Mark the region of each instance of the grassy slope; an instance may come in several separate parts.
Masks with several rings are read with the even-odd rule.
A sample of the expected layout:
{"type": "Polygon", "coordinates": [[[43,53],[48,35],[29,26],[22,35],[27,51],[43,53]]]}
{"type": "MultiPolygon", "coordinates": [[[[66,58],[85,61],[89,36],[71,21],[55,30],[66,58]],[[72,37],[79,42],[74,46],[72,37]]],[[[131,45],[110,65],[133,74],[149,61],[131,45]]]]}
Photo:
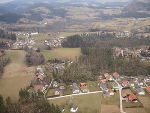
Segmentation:
{"type": "Polygon", "coordinates": [[[20,88],[22,88],[26,87],[30,82],[33,77],[34,72],[34,68],[32,67],[27,67],[24,60],[25,60],[25,52],[20,50],[8,50],[7,52],[7,56],[10,57],[11,61],[11,63],[6,66],[4,72],[3,76],[0,80],[0,94],[1,94],[5,97],[9,96],[12,97],[13,100],[16,100],[18,97],[18,90],[19,92],[20,88]]]}
{"type": "Polygon", "coordinates": [[[47,50],[42,51],[43,55],[44,55],[46,60],[54,58],[68,58],[74,60],[75,60],[75,57],[79,57],[81,54],[80,50],[81,52],[80,48],[57,48],[59,49],[47,50]]]}
{"type": "Polygon", "coordinates": [[[66,111],[63,113],[70,113],[69,111],[68,104],[74,103],[73,104],[78,106],[79,109],[78,112],[75,113],[81,113],[79,112],[86,113],[100,113],[101,105],[101,93],[97,93],[99,94],[93,94],[83,95],[71,97],[62,98],[60,99],[50,100],[50,102],[55,104],[57,105],[61,105],[59,106],[64,105],[65,105],[66,111]]]}

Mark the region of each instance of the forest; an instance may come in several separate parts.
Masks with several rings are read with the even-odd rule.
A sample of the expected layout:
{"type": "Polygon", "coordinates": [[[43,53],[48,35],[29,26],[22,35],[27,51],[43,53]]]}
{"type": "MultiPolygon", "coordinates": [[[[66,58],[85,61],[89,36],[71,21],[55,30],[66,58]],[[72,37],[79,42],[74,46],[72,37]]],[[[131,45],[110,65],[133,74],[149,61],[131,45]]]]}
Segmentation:
{"type": "Polygon", "coordinates": [[[91,33],[93,34],[88,34],[76,35],[68,37],[63,43],[63,47],[68,47],[72,48],[79,47],[81,48],[82,55],[78,58],[78,61],[65,70],[63,77],[59,76],[65,83],[78,82],[90,80],[96,80],[97,76],[104,73],[108,72],[109,73],[116,72],[116,71],[124,75],[131,76],[146,75],[150,74],[150,64],[148,63],[142,62],[140,59],[136,58],[114,58],[113,55],[113,48],[116,47],[123,47],[132,48],[141,46],[145,45],[146,46],[150,45],[150,38],[136,38],[132,37],[128,38],[116,38],[114,34],[100,33],[102,34],[96,34],[91,33]]]}

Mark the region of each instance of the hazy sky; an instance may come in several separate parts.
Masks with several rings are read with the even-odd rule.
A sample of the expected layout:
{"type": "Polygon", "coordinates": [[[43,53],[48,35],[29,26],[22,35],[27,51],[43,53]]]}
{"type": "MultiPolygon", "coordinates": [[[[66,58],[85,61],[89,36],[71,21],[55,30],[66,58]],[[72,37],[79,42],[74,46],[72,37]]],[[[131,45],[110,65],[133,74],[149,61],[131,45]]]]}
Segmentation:
{"type": "MultiPolygon", "coordinates": [[[[118,1],[116,2],[122,1],[122,2],[126,1],[130,1],[128,0],[100,0],[98,1],[107,2],[113,2],[118,1]]],[[[6,2],[11,1],[13,0],[0,0],[0,2],[6,2]]]]}

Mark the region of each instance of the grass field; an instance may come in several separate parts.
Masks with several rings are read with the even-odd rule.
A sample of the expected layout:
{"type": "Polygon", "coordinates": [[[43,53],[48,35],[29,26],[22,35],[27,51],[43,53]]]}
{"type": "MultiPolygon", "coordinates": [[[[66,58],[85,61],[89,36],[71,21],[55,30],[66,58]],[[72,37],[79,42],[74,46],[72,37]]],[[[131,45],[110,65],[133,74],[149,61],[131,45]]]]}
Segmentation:
{"type": "Polygon", "coordinates": [[[18,93],[20,89],[20,88],[24,88],[25,87],[29,84],[33,77],[34,73],[34,67],[27,67],[25,63],[25,55],[26,53],[24,51],[20,50],[8,50],[6,53],[6,54],[11,60],[11,61],[5,68],[3,76],[0,79],[0,94],[1,94],[6,98],[8,96],[10,96],[13,100],[17,100],[18,98],[18,93]]]}
{"type": "Polygon", "coordinates": [[[77,107],[78,105],[78,111],[75,113],[100,113],[101,109],[101,93],[97,93],[99,94],[92,94],[84,95],[69,97],[59,99],[51,100],[49,102],[54,104],[56,105],[63,106],[65,108],[65,112],[63,113],[70,113],[69,105],[72,104],[76,105],[77,107]]]}
{"type": "Polygon", "coordinates": [[[81,54],[81,52],[80,48],[57,48],[59,49],[47,50],[43,50],[42,53],[44,56],[46,60],[48,60],[54,58],[68,58],[72,60],[75,60],[77,56],[78,58],[81,54]]]}

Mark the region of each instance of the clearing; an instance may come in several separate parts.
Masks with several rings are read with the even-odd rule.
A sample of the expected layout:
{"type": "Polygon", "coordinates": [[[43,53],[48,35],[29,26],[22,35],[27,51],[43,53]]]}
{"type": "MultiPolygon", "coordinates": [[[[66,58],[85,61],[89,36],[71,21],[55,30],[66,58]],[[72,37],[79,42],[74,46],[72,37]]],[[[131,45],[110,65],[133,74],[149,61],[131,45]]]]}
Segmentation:
{"type": "Polygon", "coordinates": [[[81,54],[81,49],[79,48],[56,48],[58,49],[48,50],[43,50],[42,53],[44,56],[46,60],[48,60],[54,58],[67,58],[72,60],[76,60],[76,57],[79,57],[81,54]]]}
{"type": "Polygon", "coordinates": [[[25,55],[26,55],[25,51],[19,50],[8,50],[7,52],[6,50],[6,54],[11,60],[11,62],[5,67],[3,76],[0,79],[0,95],[1,93],[4,97],[5,98],[9,96],[14,100],[17,100],[18,98],[18,93],[20,89],[20,88],[24,88],[25,87],[29,84],[33,77],[34,73],[34,67],[27,67],[25,63],[25,55]]]}

